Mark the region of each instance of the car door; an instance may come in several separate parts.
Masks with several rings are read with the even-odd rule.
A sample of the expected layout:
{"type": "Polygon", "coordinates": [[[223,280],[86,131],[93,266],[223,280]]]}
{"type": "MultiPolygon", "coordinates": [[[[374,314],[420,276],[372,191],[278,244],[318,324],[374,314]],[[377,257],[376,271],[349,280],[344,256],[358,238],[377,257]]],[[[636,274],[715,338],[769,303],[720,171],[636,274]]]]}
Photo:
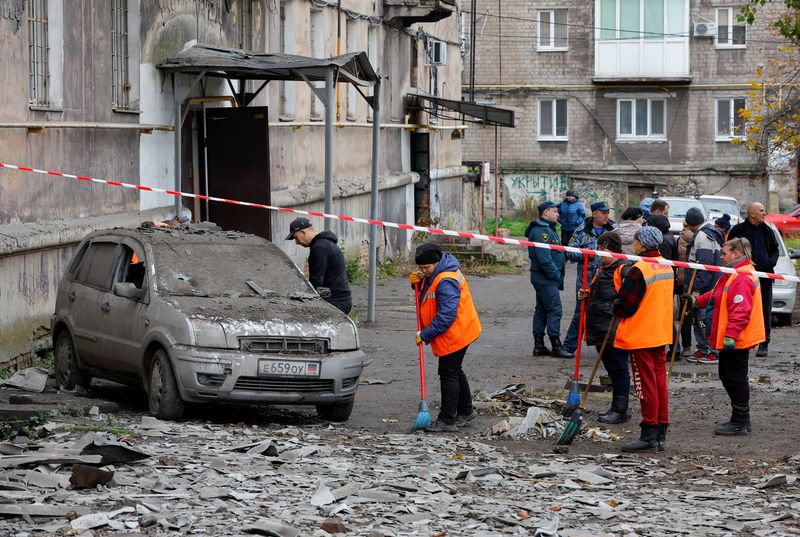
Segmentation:
{"type": "Polygon", "coordinates": [[[149,299],[147,292],[140,300],[116,295],[113,290],[115,283],[129,283],[140,289],[147,291],[146,262],[144,250],[138,242],[125,238],[122,242],[110,289],[101,297],[102,325],[101,342],[102,340],[103,367],[112,369],[115,374],[130,376],[138,376],[141,368],[142,343],[146,328],[146,315],[149,299]]]}
{"type": "Polygon", "coordinates": [[[89,366],[96,366],[102,359],[102,342],[101,337],[103,313],[101,306],[101,299],[109,290],[113,270],[118,254],[119,246],[117,242],[103,238],[98,238],[92,241],[76,274],[73,287],[68,297],[72,302],[71,313],[73,328],[73,343],[82,363],[89,366]]]}

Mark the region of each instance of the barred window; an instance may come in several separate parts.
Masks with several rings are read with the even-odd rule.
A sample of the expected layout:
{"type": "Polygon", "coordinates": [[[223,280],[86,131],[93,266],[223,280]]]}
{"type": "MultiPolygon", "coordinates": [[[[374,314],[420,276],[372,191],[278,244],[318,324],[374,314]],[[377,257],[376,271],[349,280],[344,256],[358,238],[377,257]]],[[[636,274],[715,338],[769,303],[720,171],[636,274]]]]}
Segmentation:
{"type": "Polygon", "coordinates": [[[241,3],[238,14],[238,48],[248,51],[253,49],[253,2],[250,0],[242,0],[241,3]]]}
{"type": "Polygon", "coordinates": [[[131,87],[129,73],[128,30],[128,11],[127,0],[111,0],[111,22],[112,76],[112,107],[118,109],[128,109],[130,105],[129,94],[131,87]]]}
{"type": "Polygon", "coordinates": [[[28,0],[29,66],[29,102],[31,106],[49,107],[48,95],[49,73],[48,59],[49,55],[48,34],[47,0],[28,0]]]}

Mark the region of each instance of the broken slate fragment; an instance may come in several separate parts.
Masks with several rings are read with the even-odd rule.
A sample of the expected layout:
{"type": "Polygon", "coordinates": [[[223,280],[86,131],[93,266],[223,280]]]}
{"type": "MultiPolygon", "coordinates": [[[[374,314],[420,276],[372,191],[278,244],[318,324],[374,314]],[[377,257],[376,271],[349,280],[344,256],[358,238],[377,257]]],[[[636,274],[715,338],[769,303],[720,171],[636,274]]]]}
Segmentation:
{"type": "Polygon", "coordinates": [[[311,505],[317,507],[321,507],[335,502],[336,500],[329,487],[322,482],[320,482],[317,490],[312,497],[310,501],[311,505]]]}
{"type": "Polygon", "coordinates": [[[273,537],[298,537],[301,531],[293,527],[282,524],[282,523],[266,519],[260,519],[242,529],[246,532],[259,535],[263,535],[273,537]]]}
{"type": "Polygon", "coordinates": [[[42,393],[45,389],[49,373],[45,369],[37,367],[33,367],[18,371],[10,378],[1,382],[0,385],[7,386],[30,392],[38,393],[42,393]]]}
{"type": "Polygon", "coordinates": [[[82,455],[100,455],[101,459],[100,463],[104,465],[113,464],[125,464],[145,459],[151,456],[150,455],[117,441],[98,438],[94,440],[83,448],[80,453],[82,455]]]}
{"type": "Polygon", "coordinates": [[[768,477],[760,484],[755,487],[759,489],[764,489],[786,484],[787,484],[787,478],[785,474],[779,474],[772,476],[768,477]]]}
{"type": "Polygon", "coordinates": [[[332,517],[327,519],[321,524],[320,528],[324,531],[330,534],[346,533],[347,531],[342,521],[337,517],[332,517]]]}

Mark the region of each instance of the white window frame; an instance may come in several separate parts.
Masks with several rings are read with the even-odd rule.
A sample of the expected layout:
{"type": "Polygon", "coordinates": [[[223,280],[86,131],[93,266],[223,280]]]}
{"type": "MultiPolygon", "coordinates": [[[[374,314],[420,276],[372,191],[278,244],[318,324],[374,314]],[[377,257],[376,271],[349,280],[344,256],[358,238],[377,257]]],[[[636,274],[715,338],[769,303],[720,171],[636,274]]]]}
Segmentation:
{"type": "Polygon", "coordinates": [[[556,30],[555,15],[555,11],[562,11],[566,12],[567,24],[569,23],[569,10],[565,8],[555,8],[551,9],[543,9],[537,11],[537,37],[536,50],[542,52],[563,52],[569,50],[569,27],[567,26],[566,46],[561,47],[555,45],[556,41],[555,28],[556,30]],[[541,17],[542,13],[549,13],[550,17],[549,28],[549,43],[543,43],[541,38],[542,34],[541,30],[542,24],[541,17]]]}
{"type": "Polygon", "coordinates": [[[559,142],[568,141],[569,131],[569,99],[563,98],[541,98],[537,100],[537,141],[557,141],[559,142]],[[566,101],[566,135],[556,135],[556,125],[558,124],[557,117],[557,101],[566,101]],[[542,107],[543,103],[548,103],[551,107],[552,111],[551,116],[551,132],[554,134],[542,134],[542,107]]]}
{"type": "Polygon", "coordinates": [[[433,39],[429,42],[427,54],[425,59],[427,66],[436,65],[447,65],[447,43],[443,41],[433,39]],[[437,51],[439,51],[438,58],[437,57],[437,51]]]}
{"type": "Polygon", "coordinates": [[[739,8],[733,7],[720,7],[715,9],[715,18],[717,26],[717,35],[714,37],[715,49],[747,49],[747,26],[745,22],[739,23],[736,19],[736,14],[739,8]],[[728,37],[726,43],[719,43],[719,32],[720,28],[719,19],[719,15],[721,11],[727,11],[729,24],[728,25],[728,37]],[[744,28],[745,36],[745,44],[733,44],[733,31],[735,27],[740,27],[744,28]]]}
{"type": "MultiPolygon", "coordinates": [[[[729,142],[735,138],[745,140],[746,138],[746,132],[742,132],[740,136],[734,133],[736,119],[738,114],[738,110],[734,104],[736,100],[743,100],[746,109],[747,103],[747,99],[742,96],[736,96],[732,97],[721,97],[715,98],[714,105],[715,116],[714,125],[714,136],[715,142],[729,142]],[[719,101],[729,101],[729,110],[730,132],[726,135],[719,133],[719,101]]],[[[743,129],[746,129],[746,124],[742,124],[743,129]]]]}
{"type": "Polygon", "coordinates": [[[660,99],[654,98],[630,96],[632,97],[617,98],[616,111],[617,141],[624,141],[638,142],[642,141],[667,141],[667,99],[660,99]],[[639,135],[635,134],[636,126],[636,100],[647,100],[647,135],[639,135]],[[652,134],[652,102],[657,101],[663,102],[663,119],[662,124],[664,128],[664,133],[660,134],[652,134]],[[621,134],[621,106],[623,102],[631,102],[631,133],[621,134]]]}

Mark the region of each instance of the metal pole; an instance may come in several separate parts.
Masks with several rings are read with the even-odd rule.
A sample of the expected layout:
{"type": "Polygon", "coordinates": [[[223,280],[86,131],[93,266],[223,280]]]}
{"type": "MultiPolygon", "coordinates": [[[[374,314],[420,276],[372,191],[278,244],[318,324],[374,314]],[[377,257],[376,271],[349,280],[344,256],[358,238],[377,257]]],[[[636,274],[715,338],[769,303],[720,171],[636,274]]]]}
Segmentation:
{"type": "MultiPolygon", "coordinates": [[[[333,168],[334,164],[333,146],[335,105],[334,68],[330,68],[326,73],[325,132],[325,167],[324,190],[324,211],[327,215],[332,213],[333,168]]],[[[324,222],[324,230],[330,230],[331,226],[330,220],[326,218],[324,222]]]]}
{"type": "MultiPolygon", "coordinates": [[[[337,0],[337,56],[342,54],[341,47],[341,0],[337,0]]],[[[338,123],[341,119],[340,112],[340,85],[337,80],[336,89],[336,120],[338,123]]]]}
{"type": "Polygon", "coordinates": [[[476,43],[475,35],[476,27],[476,0],[471,0],[471,17],[470,40],[470,89],[469,93],[470,97],[470,102],[475,102],[475,65],[476,49],[475,51],[476,43]]]}
{"type": "MultiPolygon", "coordinates": [[[[182,166],[181,151],[182,141],[181,130],[181,108],[180,99],[178,93],[178,88],[175,79],[174,72],[171,76],[174,99],[175,111],[175,145],[174,149],[175,155],[175,166],[174,189],[177,193],[181,191],[182,166]]],[[[175,196],[175,214],[178,218],[181,213],[181,196],[175,196]]]]}
{"type": "MultiPolygon", "coordinates": [[[[373,90],[372,158],[371,173],[370,219],[379,220],[379,184],[380,162],[380,93],[381,83],[379,79],[375,84],[373,90]]],[[[369,253],[368,305],[367,310],[367,322],[375,322],[376,276],[377,268],[378,226],[371,224],[369,235],[370,248],[369,253]]]]}
{"type": "Polygon", "coordinates": [[[498,146],[498,126],[495,124],[495,161],[494,184],[494,220],[495,224],[494,229],[494,235],[498,237],[499,233],[498,230],[499,226],[498,213],[498,199],[499,177],[499,169],[498,146]]]}

